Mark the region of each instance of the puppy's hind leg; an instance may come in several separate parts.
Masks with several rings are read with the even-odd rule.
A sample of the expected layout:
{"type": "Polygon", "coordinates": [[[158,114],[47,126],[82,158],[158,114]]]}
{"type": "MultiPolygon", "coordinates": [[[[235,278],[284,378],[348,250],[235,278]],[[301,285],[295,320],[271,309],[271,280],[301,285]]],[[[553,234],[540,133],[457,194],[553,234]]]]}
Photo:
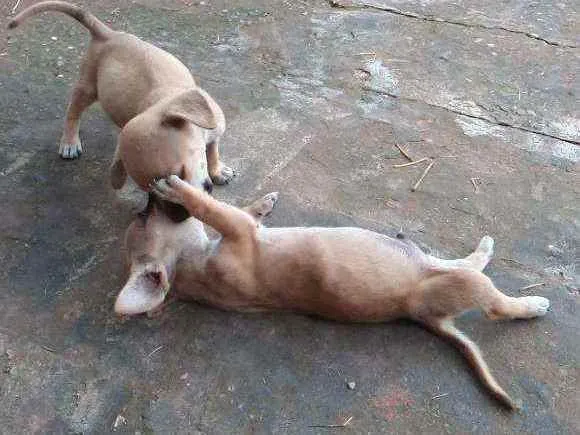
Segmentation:
{"type": "Polygon", "coordinates": [[[83,111],[96,101],[96,91],[92,86],[79,81],[74,87],[69,105],[67,110],[62,138],[60,139],[59,152],[60,156],[65,159],[74,159],[78,157],[82,154],[82,147],[79,135],[79,130],[80,118],[83,111]]]}
{"type": "Polygon", "coordinates": [[[544,315],[549,307],[549,301],[544,298],[535,296],[529,297],[511,297],[504,294],[496,288],[490,279],[481,272],[463,268],[436,270],[422,280],[413,298],[409,302],[408,308],[410,317],[422,323],[437,334],[447,338],[463,352],[485,386],[502,404],[511,409],[515,407],[514,403],[493,378],[476,345],[453,326],[452,319],[457,316],[471,309],[480,308],[488,318],[496,320],[505,319],[530,318],[544,315]]]}
{"type": "Polygon", "coordinates": [[[481,271],[485,268],[491,259],[493,255],[494,249],[494,241],[492,237],[485,235],[480,241],[478,246],[474,252],[462,260],[470,263],[471,267],[476,270],[481,271]]]}
{"type": "Polygon", "coordinates": [[[432,318],[430,319],[422,319],[421,322],[426,328],[438,335],[446,339],[452,344],[459,349],[475,372],[477,376],[484,386],[492,395],[496,399],[509,410],[514,410],[518,408],[516,404],[495,379],[491,373],[477,345],[462,332],[455,327],[451,318],[432,318]]]}
{"type": "Polygon", "coordinates": [[[480,241],[479,245],[473,253],[462,259],[446,260],[431,256],[428,257],[432,265],[439,268],[444,269],[462,268],[473,269],[481,272],[487,265],[493,256],[494,240],[489,236],[484,236],[480,241]]]}
{"type": "Polygon", "coordinates": [[[507,296],[495,287],[490,278],[478,271],[461,268],[443,270],[436,270],[422,280],[419,286],[416,298],[410,306],[410,313],[428,317],[455,317],[470,309],[480,308],[488,318],[493,320],[516,319],[527,319],[545,315],[550,305],[549,299],[537,296],[515,297],[507,296]]]}
{"type": "Polygon", "coordinates": [[[87,53],[80,66],[80,76],[73,89],[68,108],[66,113],[63,133],[59,147],[59,153],[62,158],[67,159],[74,159],[78,157],[82,154],[82,147],[79,135],[79,126],[82,113],[93,103],[97,100],[97,89],[96,85],[97,81],[97,68],[95,62],[97,58],[95,47],[91,44],[88,48],[87,53]]]}

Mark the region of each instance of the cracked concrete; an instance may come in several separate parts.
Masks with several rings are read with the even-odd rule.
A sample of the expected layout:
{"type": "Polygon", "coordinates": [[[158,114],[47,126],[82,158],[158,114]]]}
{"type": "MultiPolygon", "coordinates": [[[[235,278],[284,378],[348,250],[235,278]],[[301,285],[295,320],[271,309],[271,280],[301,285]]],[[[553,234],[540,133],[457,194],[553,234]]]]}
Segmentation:
{"type": "MultiPolygon", "coordinates": [[[[372,326],[337,324],[289,314],[240,315],[193,304],[172,303],[158,318],[122,321],[113,317],[112,302],[124,279],[119,250],[123,232],[139,204],[130,188],[118,199],[108,186],[107,173],[117,134],[97,106],[87,112],[80,127],[86,152],[79,161],[63,162],[56,153],[66,101],[88,36],[72,19],[52,14],[34,18],[12,35],[0,28],[0,197],[4,205],[0,210],[0,389],[2,433],[242,433],[327,433],[328,429],[312,426],[341,423],[353,416],[344,433],[578,433],[579,381],[580,213],[578,79],[578,7],[576,2],[382,1],[332,1],[313,1],[219,0],[208,2],[173,0],[109,0],[83,3],[115,28],[130,31],[178,55],[223,108],[229,124],[223,143],[223,158],[241,173],[230,186],[215,189],[215,196],[239,205],[272,190],[282,194],[269,225],[356,225],[391,234],[403,229],[422,247],[447,258],[467,254],[484,233],[495,237],[498,249],[487,272],[506,293],[550,297],[553,309],[540,321],[492,323],[473,312],[460,321],[460,327],[479,344],[498,381],[524,405],[520,414],[507,415],[482,391],[457,351],[409,322],[372,326]],[[423,168],[392,168],[405,161],[393,144],[400,144],[414,157],[434,156],[437,162],[417,192],[409,192],[423,168]]],[[[7,17],[15,2],[3,2],[0,12],[7,17]]]]}
{"type": "MultiPolygon", "coordinates": [[[[521,35],[543,42],[549,45],[567,48],[577,48],[577,45],[563,41],[558,41],[547,39],[536,33],[509,27],[505,25],[496,24],[500,19],[492,19],[496,11],[493,3],[483,4],[479,2],[465,2],[456,3],[421,1],[400,1],[390,2],[399,5],[403,3],[406,7],[415,8],[423,12],[423,14],[408,10],[404,10],[391,6],[387,2],[350,0],[329,0],[330,6],[338,8],[358,8],[375,10],[399,15],[410,18],[431,22],[442,23],[467,27],[491,30],[498,30],[521,35]],[[468,18],[463,20],[451,18],[453,16],[462,16],[468,18]],[[454,6],[455,10],[446,11],[446,6],[454,6]],[[443,17],[435,14],[443,12],[443,17]]],[[[542,16],[544,7],[551,12],[556,9],[560,18],[564,18],[564,23],[570,26],[572,30],[578,26],[577,16],[567,13],[570,9],[574,11],[574,2],[560,2],[556,5],[543,5],[539,3],[527,5],[532,11],[539,7],[540,11],[534,11],[536,15],[542,16]]],[[[515,22],[512,18],[511,24],[518,27],[532,24],[531,28],[537,28],[534,21],[515,22]]],[[[518,7],[506,9],[508,12],[517,11],[518,7]]],[[[545,29],[541,25],[539,31],[553,30],[551,28],[545,29]]],[[[571,35],[577,39],[577,35],[573,33],[571,35]]],[[[501,18],[506,21],[506,16],[501,18]]],[[[540,22],[545,20],[538,19],[540,22]]]]}

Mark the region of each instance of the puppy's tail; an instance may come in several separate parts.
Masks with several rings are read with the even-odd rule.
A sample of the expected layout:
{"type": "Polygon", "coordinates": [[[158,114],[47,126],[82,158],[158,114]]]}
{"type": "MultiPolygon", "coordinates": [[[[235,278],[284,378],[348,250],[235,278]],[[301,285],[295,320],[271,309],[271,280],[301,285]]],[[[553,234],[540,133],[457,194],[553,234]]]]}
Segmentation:
{"type": "Polygon", "coordinates": [[[491,373],[477,345],[472,341],[462,332],[455,327],[451,319],[444,320],[426,321],[422,320],[421,323],[428,329],[447,340],[462,352],[482,383],[491,394],[496,399],[511,412],[519,408],[516,404],[497,382],[491,373]]]}
{"type": "Polygon", "coordinates": [[[108,39],[113,30],[106,25],[89,12],[83,10],[78,6],[62,1],[44,1],[31,6],[21,12],[9,21],[8,28],[13,29],[20,25],[24,20],[33,15],[47,11],[55,11],[67,14],[79,22],[90,31],[93,38],[99,40],[104,40],[108,39]]]}

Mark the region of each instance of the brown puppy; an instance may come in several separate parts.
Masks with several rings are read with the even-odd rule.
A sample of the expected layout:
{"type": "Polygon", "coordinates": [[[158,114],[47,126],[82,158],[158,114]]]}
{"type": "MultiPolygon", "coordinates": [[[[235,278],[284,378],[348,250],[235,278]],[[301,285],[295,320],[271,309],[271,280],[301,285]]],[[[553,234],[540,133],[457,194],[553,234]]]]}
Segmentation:
{"type": "Polygon", "coordinates": [[[98,99],[102,107],[121,130],[113,164],[111,168],[111,179],[114,189],[122,188],[128,174],[144,191],[154,178],[176,173],[192,184],[210,190],[212,182],[225,185],[235,173],[219,161],[218,141],[225,129],[225,118],[219,106],[209,95],[197,86],[189,70],[174,56],[130,34],[114,31],[88,12],[62,1],[45,1],[33,5],[21,12],[9,22],[9,28],[15,28],[30,16],[47,11],[57,11],[72,16],[90,31],[92,38],[80,69],[80,77],[73,89],[58,153],[65,159],[73,159],[80,156],[82,149],[79,133],[79,123],[82,112],[98,99]]]}
{"type": "Polygon", "coordinates": [[[193,218],[179,224],[173,223],[162,214],[154,210],[147,220],[135,221],[127,230],[126,245],[131,272],[129,280],[117,297],[115,311],[122,314],[136,314],[150,311],[162,303],[170,287],[181,297],[205,302],[224,309],[244,311],[289,310],[319,315],[330,319],[359,322],[380,322],[398,318],[411,318],[449,340],[463,352],[488,390],[506,407],[513,409],[515,404],[494,379],[475,344],[454,327],[453,319],[467,310],[479,308],[491,319],[531,318],[545,315],[550,304],[546,298],[534,296],[516,298],[506,296],[481,272],[490,260],[493,249],[493,239],[484,236],[475,252],[463,259],[443,260],[427,255],[409,241],[390,238],[384,235],[357,228],[257,228],[255,217],[269,213],[277,199],[277,194],[270,194],[245,211],[218,201],[174,176],[156,182],[152,190],[161,198],[184,205],[193,218]],[[203,227],[204,222],[223,235],[219,241],[209,241],[203,227]]]}

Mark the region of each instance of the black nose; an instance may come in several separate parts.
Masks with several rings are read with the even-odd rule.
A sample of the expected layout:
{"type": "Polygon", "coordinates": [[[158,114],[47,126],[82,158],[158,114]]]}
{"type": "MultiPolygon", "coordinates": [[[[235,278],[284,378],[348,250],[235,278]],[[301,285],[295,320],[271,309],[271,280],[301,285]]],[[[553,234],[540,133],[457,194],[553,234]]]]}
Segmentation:
{"type": "Polygon", "coordinates": [[[213,190],[213,183],[210,178],[207,178],[203,183],[203,189],[209,194],[211,194],[213,190]]]}

